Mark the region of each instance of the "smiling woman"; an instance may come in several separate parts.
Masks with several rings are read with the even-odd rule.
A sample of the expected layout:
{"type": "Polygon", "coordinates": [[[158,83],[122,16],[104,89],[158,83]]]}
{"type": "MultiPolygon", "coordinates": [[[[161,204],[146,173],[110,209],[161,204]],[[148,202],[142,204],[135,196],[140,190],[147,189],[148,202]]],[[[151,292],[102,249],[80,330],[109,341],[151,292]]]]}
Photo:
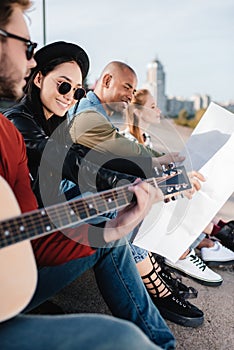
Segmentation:
{"type": "MultiPolygon", "coordinates": [[[[42,206],[39,185],[39,168],[43,152],[49,137],[51,142],[56,142],[50,137],[56,128],[65,124],[67,117],[67,111],[81,98],[86,94],[82,87],[82,83],[88,73],[89,67],[89,59],[86,52],[79,46],[75,44],[59,41],[45,46],[37,51],[34,57],[36,61],[37,65],[31,72],[26,85],[25,90],[26,95],[21,101],[12,108],[5,112],[6,116],[13,122],[23,135],[27,146],[28,162],[33,181],[32,185],[40,206],[42,206]]],[[[53,153],[48,161],[49,164],[53,163],[53,159],[60,159],[62,152],[57,143],[53,148],[53,153]]],[[[61,134],[60,138],[66,137],[61,134]]],[[[60,139],[59,143],[63,143],[60,139]]],[[[47,179],[46,184],[50,179],[47,179]]]]}

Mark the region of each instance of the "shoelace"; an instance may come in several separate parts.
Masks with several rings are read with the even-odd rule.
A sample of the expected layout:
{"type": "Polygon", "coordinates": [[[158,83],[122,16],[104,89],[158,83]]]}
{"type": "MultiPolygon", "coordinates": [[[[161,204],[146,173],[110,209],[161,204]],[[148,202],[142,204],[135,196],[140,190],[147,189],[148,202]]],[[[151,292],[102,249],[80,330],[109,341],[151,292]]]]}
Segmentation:
{"type": "Polygon", "coordinates": [[[198,256],[194,255],[191,254],[190,257],[191,262],[197,266],[197,267],[203,271],[205,271],[206,267],[207,267],[203,260],[201,260],[198,256]]]}
{"type": "Polygon", "coordinates": [[[181,278],[179,277],[173,277],[171,273],[168,268],[163,267],[162,272],[161,270],[161,275],[163,279],[169,280],[172,286],[173,290],[176,289],[178,290],[180,296],[181,296],[185,299],[192,299],[197,298],[198,292],[196,289],[190,286],[187,286],[181,282],[181,278]]]}
{"type": "MultiPolygon", "coordinates": [[[[177,292],[177,294],[185,299],[192,299],[197,298],[198,292],[196,289],[190,286],[186,286],[186,285],[182,283],[182,280],[180,276],[173,270],[169,267],[165,265],[165,258],[161,257],[161,256],[151,252],[150,256],[151,260],[154,259],[158,263],[161,268],[161,270],[159,274],[163,279],[165,282],[169,283],[173,291],[173,292],[177,292]]],[[[152,263],[154,263],[153,260],[152,263]]]]}
{"type": "Polygon", "coordinates": [[[177,298],[174,296],[172,296],[172,300],[176,302],[178,304],[179,304],[185,308],[189,306],[187,305],[189,305],[187,301],[182,298],[177,298]]]}

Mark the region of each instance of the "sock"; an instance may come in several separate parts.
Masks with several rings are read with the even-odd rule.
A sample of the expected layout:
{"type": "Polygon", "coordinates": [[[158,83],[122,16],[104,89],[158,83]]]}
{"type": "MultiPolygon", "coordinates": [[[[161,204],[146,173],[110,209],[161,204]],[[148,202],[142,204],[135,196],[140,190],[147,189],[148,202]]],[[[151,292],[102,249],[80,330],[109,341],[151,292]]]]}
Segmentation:
{"type": "Polygon", "coordinates": [[[219,227],[220,225],[220,229],[221,228],[226,225],[226,222],[222,221],[224,220],[219,220],[218,225],[219,227]]]}
{"type": "Polygon", "coordinates": [[[223,226],[221,222],[221,225],[219,220],[218,224],[214,224],[213,227],[211,234],[211,236],[215,236],[220,230],[224,225],[223,226]]]}

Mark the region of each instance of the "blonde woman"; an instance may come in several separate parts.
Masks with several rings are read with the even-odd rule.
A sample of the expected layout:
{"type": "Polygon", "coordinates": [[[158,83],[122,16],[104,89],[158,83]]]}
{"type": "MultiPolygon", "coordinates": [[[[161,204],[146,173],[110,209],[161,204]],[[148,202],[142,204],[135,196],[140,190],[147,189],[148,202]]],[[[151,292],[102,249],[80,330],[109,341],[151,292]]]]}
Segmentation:
{"type": "MultiPolygon", "coordinates": [[[[160,122],[161,110],[157,107],[156,102],[149,90],[145,89],[141,89],[136,91],[126,114],[126,121],[125,130],[121,131],[124,136],[138,143],[147,146],[152,154],[158,156],[161,164],[166,159],[167,155],[163,155],[163,156],[154,150],[150,135],[146,131],[154,125],[156,125],[160,122]]],[[[203,261],[196,256],[193,248],[195,248],[199,242],[198,241],[191,246],[174,265],[171,261],[166,261],[168,265],[179,271],[184,272],[189,277],[191,277],[201,284],[216,286],[220,285],[222,282],[222,277],[207,267],[203,261]],[[195,262],[199,262],[199,264],[195,264],[195,262]]],[[[206,234],[202,234],[198,247],[201,248],[201,255],[204,259],[208,256],[209,257],[208,264],[210,260],[217,262],[226,264],[233,262],[234,255],[232,251],[226,248],[219,242],[206,238],[202,239],[206,234]]],[[[210,234],[213,227],[213,223],[210,223],[204,233],[210,234]]]]}

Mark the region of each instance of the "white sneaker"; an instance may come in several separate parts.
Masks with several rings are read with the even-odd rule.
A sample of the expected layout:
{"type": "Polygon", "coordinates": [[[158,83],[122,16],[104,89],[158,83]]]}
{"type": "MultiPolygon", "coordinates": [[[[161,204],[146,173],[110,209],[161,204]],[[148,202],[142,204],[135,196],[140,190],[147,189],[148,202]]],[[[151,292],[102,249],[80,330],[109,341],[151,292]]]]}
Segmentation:
{"type": "Polygon", "coordinates": [[[196,252],[192,249],[185,259],[179,260],[175,263],[174,263],[167,259],[165,259],[165,263],[169,266],[185,275],[185,276],[190,277],[199,283],[204,285],[211,286],[218,286],[222,284],[223,280],[221,276],[213,271],[208,267],[206,265],[195,253],[196,252]]]}
{"type": "Polygon", "coordinates": [[[204,261],[210,266],[227,265],[229,265],[234,264],[234,252],[227,248],[223,246],[220,242],[216,241],[213,243],[215,243],[213,247],[207,248],[205,247],[201,248],[201,256],[204,261]]]}

